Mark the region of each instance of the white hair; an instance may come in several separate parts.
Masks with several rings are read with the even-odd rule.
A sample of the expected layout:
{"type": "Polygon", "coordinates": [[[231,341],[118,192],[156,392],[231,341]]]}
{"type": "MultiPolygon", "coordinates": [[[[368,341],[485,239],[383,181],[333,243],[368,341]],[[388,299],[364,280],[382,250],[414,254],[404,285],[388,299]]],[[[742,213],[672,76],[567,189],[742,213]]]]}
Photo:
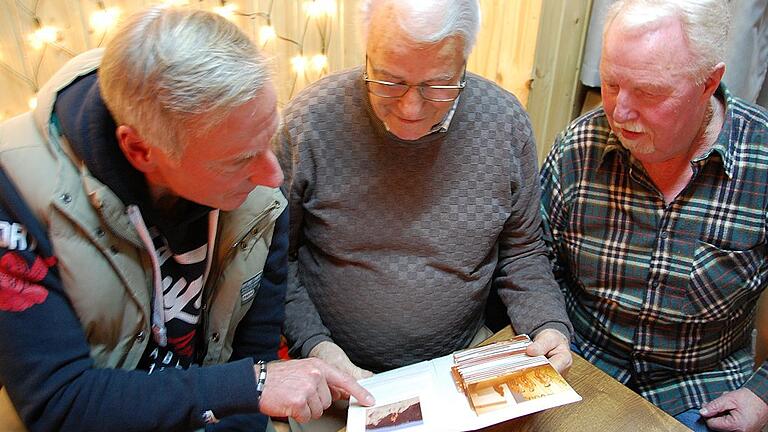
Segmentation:
{"type": "Polygon", "coordinates": [[[717,64],[725,61],[730,15],[726,0],[619,0],[611,6],[607,13],[603,35],[603,40],[614,19],[620,15],[623,24],[631,28],[646,28],[665,18],[674,17],[680,19],[687,44],[692,54],[692,72],[696,80],[702,82],[717,64]]]}
{"type": "Polygon", "coordinates": [[[385,5],[391,5],[397,12],[397,22],[392,24],[398,25],[415,43],[431,44],[439,42],[451,36],[460,36],[464,43],[464,57],[468,57],[476,42],[481,20],[481,12],[478,0],[362,0],[360,6],[360,28],[364,47],[367,42],[370,31],[371,20],[376,9],[385,5]]]}
{"type": "Polygon", "coordinates": [[[118,124],[130,125],[150,144],[163,150],[177,160],[183,152],[187,138],[207,132],[223,120],[231,110],[252,100],[268,82],[270,75],[265,59],[248,37],[233,24],[216,14],[203,11],[155,6],[133,15],[125,21],[107,47],[98,73],[101,93],[106,104],[118,124]]]}

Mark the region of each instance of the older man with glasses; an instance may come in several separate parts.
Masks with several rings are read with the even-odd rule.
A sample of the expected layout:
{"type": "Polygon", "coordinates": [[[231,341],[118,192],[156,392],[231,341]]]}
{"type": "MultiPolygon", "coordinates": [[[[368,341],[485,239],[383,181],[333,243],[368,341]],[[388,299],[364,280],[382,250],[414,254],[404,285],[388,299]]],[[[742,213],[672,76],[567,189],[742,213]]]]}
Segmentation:
{"type": "Polygon", "coordinates": [[[516,98],[493,83],[464,70],[479,28],[480,12],[477,0],[368,0],[362,2],[362,28],[366,41],[366,65],[321,79],[291,101],[285,109],[282,129],[279,134],[291,215],[286,333],[293,356],[320,357],[357,378],[443,355],[483,340],[490,332],[484,326],[484,311],[491,287],[497,288],[516,331],[534,336],[531,353],[546,354],[561,372],[571,365],[569,346],[571,328],[560,292],[552,274],[540,230],[536,151],[527,114],[516,98]]]}

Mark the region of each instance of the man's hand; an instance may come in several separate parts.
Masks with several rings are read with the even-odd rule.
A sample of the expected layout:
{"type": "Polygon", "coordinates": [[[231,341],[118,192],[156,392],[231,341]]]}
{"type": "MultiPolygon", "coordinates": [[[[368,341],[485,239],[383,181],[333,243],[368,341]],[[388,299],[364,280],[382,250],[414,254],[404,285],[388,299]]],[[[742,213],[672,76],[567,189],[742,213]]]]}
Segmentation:
{"type": "Polygon", "coordinates": [[[730,431],[759,432],[768,422],[768,405],[750,390],[744,387],[734,391],[724,393],[716,399],[706,404],[701,408],[700,413],[705,419],[708,427],[717,431],[730,431]]]}
{"type": "Polygon", "coordinates": [[[324,341],[316,345],[309,353],[309,357],[313,357],[321,359],[345,373],[351,376],[357,380],[375,375],[372,372],[358,367],[352,363],[344,351],[339,346],[332,342],[324,341]]]}
{"type": "Polygon", "coordinates": [[[559,331],[552,329],[544,329],[534,337],[533,341],[526,350],[526,354],[533,356],[544,355],[550,360],[552,364],[559,373],[564,375],[572,365],[572,357],[568,338],[559,331]]]}
{"type": "MultiPolygon", "coordinates": [[[[298,360],[270,362],[267,366],[267,373],[266,380],[259,404],[259,411],[263,414],[278,417],[291,417],[300,422],[306,422],[313,418],[319,418],[325,409],[329,407],[333,400],[341,399],[350,395],[354,396],[362,405],[369,406],[375,403],[374,397],[351,377],[341,372],[318,359],[303,359],[298,360]]],[[[255,373],[258,373],[258,367],[255,367],[255,373]]]]}

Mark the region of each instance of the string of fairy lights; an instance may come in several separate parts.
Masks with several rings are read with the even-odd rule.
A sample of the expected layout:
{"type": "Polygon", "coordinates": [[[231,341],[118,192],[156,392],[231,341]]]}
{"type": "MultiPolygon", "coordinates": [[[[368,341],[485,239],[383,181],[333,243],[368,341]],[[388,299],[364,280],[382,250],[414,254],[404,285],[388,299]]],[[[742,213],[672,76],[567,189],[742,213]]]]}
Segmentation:
{"type": "MultiPolygon", "coordinates": [[[[319,78],[328,72],[328,50],[330,45],[334,18],[337,12],[336,0],[300,0],[305,19],[299,37],[289,37],[278,30],[274,24],[273,13],[276,1],[271,0],[265,11],[244,12],[235,1],[219,0],[216,5],[208,9],[234,22],[241,19],[252,20],[251,36],[263,49],[274,43],[286,43],[293,46],[296,54],[290,58],[293,81],[291,87],[289,98],[295,93],[297,78],[311,71],[319,78]],[[305,42],[309,29],[315,27],[320,40],[319,48],[312,52],[307,52],[305,42]]],[[[38,10],[44,0],[35,0],[31,7],[20,0],[14,0],[18,10],[30,20],[35,29],[26,36],[25,42],[36,52],[38,57],[31,69],[19,70],[6,61],[2,52],[0,52],[0,73],[4,72],[28,86],[34,94],[38,92],[40,84],[40,71],[46,55],[54,50],[73,58],[77,53],[64,46],[64,30],[51,23],[45,23],[38,10]]],[[[109,6],[104,0],[97,0],[95,9],[90,15],[88,21],[89,30],[98,40],[97,47],[103,45],[107,36],[127,13],[117,6],[109,6]]],[[[206,8],[206,0],[165,0],[157,2],[172,6],[206,8]]],[[[36,98],[32,97],[28,102],[29,109],[34,109],[37,103],[36,98]]],[[[285,7],[285,0],[278,1],[285,7]]]]}

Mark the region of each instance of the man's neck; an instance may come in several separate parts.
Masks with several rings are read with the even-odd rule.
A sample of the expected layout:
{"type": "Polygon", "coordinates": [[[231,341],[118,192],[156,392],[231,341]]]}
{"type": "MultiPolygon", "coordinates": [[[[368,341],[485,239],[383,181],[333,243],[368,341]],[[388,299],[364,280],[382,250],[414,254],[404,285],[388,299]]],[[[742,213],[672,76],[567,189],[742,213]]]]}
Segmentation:
{"type": "Polygon", "coordinates": [[[166,213],[178,203],[180,198],[172,193],[169,188],[149,184],[149,192],[152,206],[158,211],[162,213],[166,213]]]}
{"type": "Polygon", "coordinates": [[[697,157],[707,152],[714,144],[724,123],[725,115],[725,105],[713,94],[702,121],[702,125],[687,152],[662,162],[654,163],[643,163],[644,168],[654,183],[664,196],[665,203],[669,204],[681,193],[691,180],[693,173],[691,161],[697,157]]]}

